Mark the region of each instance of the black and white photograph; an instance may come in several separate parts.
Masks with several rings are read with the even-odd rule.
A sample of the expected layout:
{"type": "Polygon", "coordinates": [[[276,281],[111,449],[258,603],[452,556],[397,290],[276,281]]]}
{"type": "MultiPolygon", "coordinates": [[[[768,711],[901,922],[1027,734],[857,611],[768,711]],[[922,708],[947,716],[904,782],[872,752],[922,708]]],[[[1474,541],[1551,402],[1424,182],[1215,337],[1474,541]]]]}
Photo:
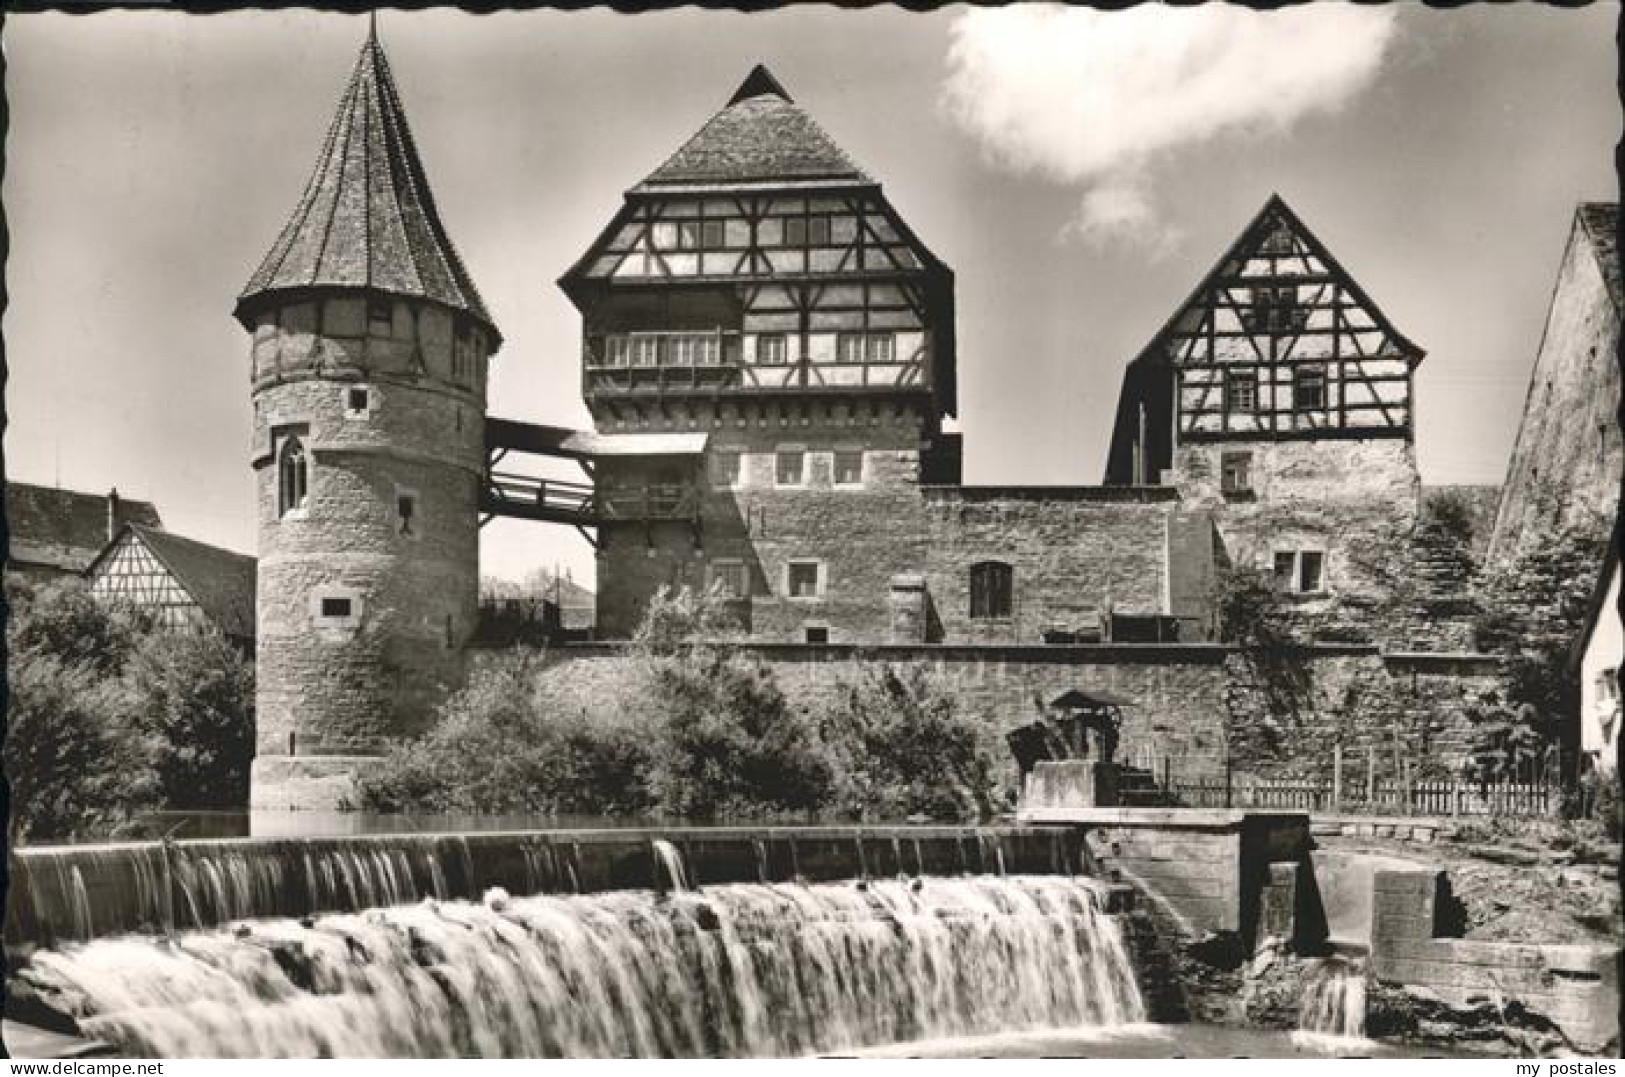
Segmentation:
{"type": "Polygon", "coordinates": [[[1010,6],[459,10],[8,10],[4,16],[4,232],[5,1052],[26,1059],[405,1058],[987,1058],[1598,1059],[1621,1054],[1620,567],[1619,25],[1620,3],[1010,6]]]}

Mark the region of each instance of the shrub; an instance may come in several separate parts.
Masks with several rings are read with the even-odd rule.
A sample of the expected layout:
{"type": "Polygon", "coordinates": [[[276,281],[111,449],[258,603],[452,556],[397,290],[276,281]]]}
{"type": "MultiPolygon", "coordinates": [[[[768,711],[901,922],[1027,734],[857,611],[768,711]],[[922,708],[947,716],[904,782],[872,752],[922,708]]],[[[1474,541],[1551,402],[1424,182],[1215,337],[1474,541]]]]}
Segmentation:
{"type": "Polygon", "coordinates": [[[127,662],[127,673],[137,706],[136,720],[152,740],[163,805],[173,809],[243,809],[248,803],[250,765],[254,748],[254,681],[252,664],[222,635],[211,629],[193,632],[151,632],[143,638],[127,662]]]}
{"type": "Polygon", "coordinates": [[[986,725],[960,713],[955,695],[934,684],[927,671],[919,667],[856,663],[840,677],[832,699],[820,710],[820,729],[832,766],[831,810],[863,821],[898,820],[920,815],[940,820],[985,820],[992,816],[999,790],[996,775],[1006,753],[986,725]]]}

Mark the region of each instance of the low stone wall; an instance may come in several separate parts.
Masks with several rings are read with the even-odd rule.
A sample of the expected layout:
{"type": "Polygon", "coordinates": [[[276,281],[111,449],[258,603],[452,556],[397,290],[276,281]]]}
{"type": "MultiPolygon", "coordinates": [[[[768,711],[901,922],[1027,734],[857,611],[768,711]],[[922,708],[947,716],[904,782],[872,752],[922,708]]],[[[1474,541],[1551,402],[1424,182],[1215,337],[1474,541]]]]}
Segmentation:
{"type": "Polygon", "coordinates": [[[1263,813],[1219,810],[1034,808],[1021,812],[1023,822],[1072,824],[1086,830],[1085,845],[1108,877],[1131,884],[1169,917],[1180,933],[1193,939],[1223,931],[1251,939],[1257,928],[1264,891],[1270,886],[1271,865],[1296,863],[1309,854],[1308,816],[1291,813],[1263,813]]]}

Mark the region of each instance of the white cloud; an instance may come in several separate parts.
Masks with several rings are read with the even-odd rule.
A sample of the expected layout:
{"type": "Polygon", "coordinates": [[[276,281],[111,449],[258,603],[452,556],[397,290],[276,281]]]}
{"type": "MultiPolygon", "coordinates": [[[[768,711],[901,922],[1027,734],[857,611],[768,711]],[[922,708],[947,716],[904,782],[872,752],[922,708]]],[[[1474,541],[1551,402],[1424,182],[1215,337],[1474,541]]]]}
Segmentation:
{"type": "Polygon", "coordinates": [[[1183,148],[1226,134],[1284,131],[1309,114],[1334,110],[1373,81],[1394,34],[1394,8],[1319,2],[1265,13],[1214,3],[1177,10],[1153,3],[1113,13],[1043,4],[967,11],[953,23],[943,101],[953,119],[977,139],[991,159],[1009,169],[1088,187],[1068,231],[1094,241],[1132,233],[1164,243],[1168,233],[1157,229],[1151,191],[1158,161],[1183,148]]]}

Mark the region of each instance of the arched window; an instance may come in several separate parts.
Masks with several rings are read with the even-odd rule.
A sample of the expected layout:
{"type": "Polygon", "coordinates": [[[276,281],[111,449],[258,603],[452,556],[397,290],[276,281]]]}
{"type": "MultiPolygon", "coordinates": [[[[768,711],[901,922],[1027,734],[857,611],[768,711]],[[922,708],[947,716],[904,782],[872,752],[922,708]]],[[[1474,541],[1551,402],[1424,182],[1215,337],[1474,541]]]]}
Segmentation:
{"type": "Polygon", "coordinates": [[[1012,616],[1013,596],[1013,567],[1007,563],[994,561],[974,563],[970,569],[970,618],[975,619],[993,619],[1008,618],[1012,616]]]}
{"type": "Polygon", "coordinates": [[[286,515],[290,512],[304,508],[307,500],[308,482],[308,471],[306,454],[299,437],[288,437],[283,445],[278,460],[278,481],[279,515],[286,515]]]}

